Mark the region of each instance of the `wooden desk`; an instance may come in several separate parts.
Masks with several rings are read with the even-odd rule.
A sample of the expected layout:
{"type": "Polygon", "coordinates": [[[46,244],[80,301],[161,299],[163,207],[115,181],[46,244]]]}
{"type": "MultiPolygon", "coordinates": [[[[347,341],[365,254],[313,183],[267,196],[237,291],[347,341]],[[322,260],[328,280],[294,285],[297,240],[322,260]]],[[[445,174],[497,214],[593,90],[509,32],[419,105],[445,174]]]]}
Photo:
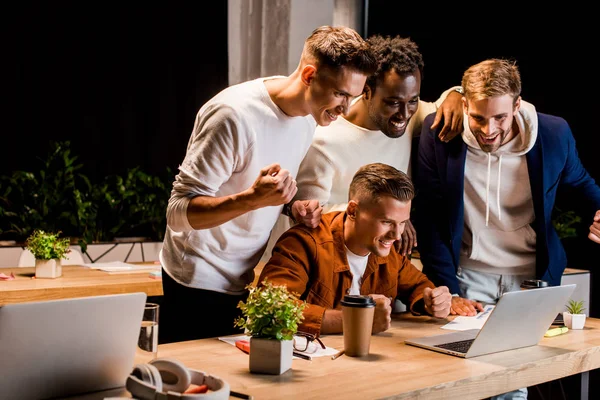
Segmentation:
{"type": "MultiPolygon", "coordinates": [[[[251,374],[248,369],[248,356],[235,347],[214,339],[159,345],[159,357],[175,357],[191,368],[195,368],[225,379],[235,391],[253,395],[255,399],[300,399],[313,398],[340,399],[390,398],[399,399],[480,399],[519,388],[531,386],[600,367],[600,319],[588,318],[585,329],[550,338],[543,338],[538,346],[473,358],[468,360],[406,345],[402,342],[407,338],[448,332],[439,328],[447,321],[403,314],[394,316],[391,330],[372,337],[371,354],[365,358],[354,358],[343,356],[335,360],[325,357],[316,358],[312,361],[294,360],[292,369],[279,376],[251,374]]],[[[344,339],[340,334],[321,337],[327,346],[342,349],[344,339]]]]}
{"type": "Polygon", "coordinates": [[[62,267],[63,276],[53,279],[33,279],[36,270],[32,267],[18,268],[0,268],[0,271],[7,275],[14,273],[16,280],[0,281],[0,306],[8,304],[36,301],[41,301],[79,297],[138,292],[144,292],[149,296],[159,296],[163,294],[161,280],[149,278],[149,273],[114,274],[79,266],[70,265],[62,267]]]}

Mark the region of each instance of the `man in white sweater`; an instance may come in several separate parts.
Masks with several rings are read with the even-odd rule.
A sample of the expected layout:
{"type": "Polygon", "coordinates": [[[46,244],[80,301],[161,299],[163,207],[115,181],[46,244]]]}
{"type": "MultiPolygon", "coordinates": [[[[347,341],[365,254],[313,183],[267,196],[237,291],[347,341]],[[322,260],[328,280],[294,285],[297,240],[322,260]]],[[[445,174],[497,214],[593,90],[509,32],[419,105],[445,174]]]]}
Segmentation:
{"type": "MultiPolygon", "coordinates": [[[[378,62],[378,70],[367,79],[363,94],[353,102],[348,115],[339,118],[329,125],[317,128],[312,144],[300,166],[297,179],[298,192],[294,200],[317,199],[324,205],[324,212],[346,210],[349,187],[355,172],[364,165],[376,162],[384,163],[410,175],[412,138],[419,135],[425,116],[437,110],[438,117],[432,126],[436,127],[444,114],[446,123],[441,129],[440,137],[447,141],[462,132],[462,95],[453,88],[446,91],[434,104],[420,100],[420,94],[424,63],[417,45],[410,39],[397,36],[393,38],[376,35],[368,39],[378,62]]],[[[407,255],[417,243],[416,233],[409,220],[402,236],[401,253],[407,255]]],[[[271,256],[271,250],[277,240],[292,224],[288,218],[280,217],[273,232],[264,260],[271,256]]]]}
{"type": "MultiPolygon", "coordinates": [[[[224,335],[237,332],[233,325],[234,318],[239,315],[238,303],[247,297],[246,285],[253,281],[255,267],[264,251],[272,228],[286,203],[290,202],[297,190],[294,177],[312,139],[316,125],[328,125],[347,112],[351,100],[362,92],[367,76],[374,72],[376,64],[369,45],[351,28],[325,26],[315,30],[306,40],[298,68],[291,75],[262,78],[229,87],[212,98],[199,110],[186,154],[174,183],[167,211],[167,228],[160,258],[164,271],[160,342],[164,343],[224,335]]],[[[288,212],[307,226],[317,226],[322,211],[317,200],[295,204],[288,212]]]]}

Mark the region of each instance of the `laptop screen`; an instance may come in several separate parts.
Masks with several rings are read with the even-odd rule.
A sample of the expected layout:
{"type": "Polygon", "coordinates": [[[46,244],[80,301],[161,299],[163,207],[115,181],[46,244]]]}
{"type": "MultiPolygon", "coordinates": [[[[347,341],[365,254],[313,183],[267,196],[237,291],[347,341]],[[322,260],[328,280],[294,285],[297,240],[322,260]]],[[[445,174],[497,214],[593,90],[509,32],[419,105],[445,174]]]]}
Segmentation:
{"type": "Polygon", "coordinates": [[[89,297],[7,305],[0,308],[0,392],[3,398],[18,399],[42,399],[62,397],[123,386],[134,365],[134,359],[146,297],[145,293],[124,294],[89,297]]]}

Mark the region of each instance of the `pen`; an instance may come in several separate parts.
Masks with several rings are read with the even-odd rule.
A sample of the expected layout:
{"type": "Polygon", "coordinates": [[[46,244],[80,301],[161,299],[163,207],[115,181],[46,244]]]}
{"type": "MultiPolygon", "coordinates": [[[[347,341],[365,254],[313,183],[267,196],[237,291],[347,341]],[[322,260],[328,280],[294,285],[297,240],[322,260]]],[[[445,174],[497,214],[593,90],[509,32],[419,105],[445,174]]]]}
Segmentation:
{"type": "Polygon", "coordinates": [[[293,354],[294,356],[307,360],[312,360],[312,357],[308,355],[303,354],[296,351],[294,351],[293,354]]]}
{"type": "Polygon", "coordinates": [[[230,390],[230,396],[243,399],[252,400],[253,398],[253,396],[230,390]]]}
{"type": "Polygon", "coordinates": [[[489,309],[486,309],[479,314],[474,318],[479,319],[483,317],[488,314],[491,310],[491,308],[487,308],[489,309]]]}
{"type": "Polygon", "coordinates": [[[334,360],[338,358],[346,352],[343,350],[342,350],[337,353],[331,356],[331,359],[334,360]]]}

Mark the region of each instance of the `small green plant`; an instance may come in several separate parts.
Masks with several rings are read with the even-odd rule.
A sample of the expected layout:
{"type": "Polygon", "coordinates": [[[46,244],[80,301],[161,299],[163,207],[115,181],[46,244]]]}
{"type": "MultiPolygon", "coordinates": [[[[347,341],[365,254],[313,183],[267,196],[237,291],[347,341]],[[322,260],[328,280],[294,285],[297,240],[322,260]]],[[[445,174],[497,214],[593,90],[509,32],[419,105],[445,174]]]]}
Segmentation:
{"type": "Polygon", "coordinates": [[[55,259],[67,259],[66,254],[69,252],[70,238],[58,238],[61,232],[53,233],[48,233],[42,230],[35,230],[27,239],[26,244],[26,248],[33,254],[36,259],[46,260],[55,259]]]}
{"type": "Polygon", "coordinates": [[[572,299],[570,299],[566,307],[567,311],[572,314],[582,314],[585,309],[583,300],[579,301],[576,301],[572,299]]]}
{"type": "Polygon", "coordinates": [[[281,340],[291,340],[298,329],[298,324],[303,318],[303,311],[306,306],[306,302],[298,300],[298,293],[288,292],[286,285],[278,286],[264,280],[260,287],[247,286],[250,292],[246,302],[239,301],[238,306],[242,311],[244,317],[238,317],[234,322],[234,326],[244,328],[246,333],[254,337],[281,340]]]}

